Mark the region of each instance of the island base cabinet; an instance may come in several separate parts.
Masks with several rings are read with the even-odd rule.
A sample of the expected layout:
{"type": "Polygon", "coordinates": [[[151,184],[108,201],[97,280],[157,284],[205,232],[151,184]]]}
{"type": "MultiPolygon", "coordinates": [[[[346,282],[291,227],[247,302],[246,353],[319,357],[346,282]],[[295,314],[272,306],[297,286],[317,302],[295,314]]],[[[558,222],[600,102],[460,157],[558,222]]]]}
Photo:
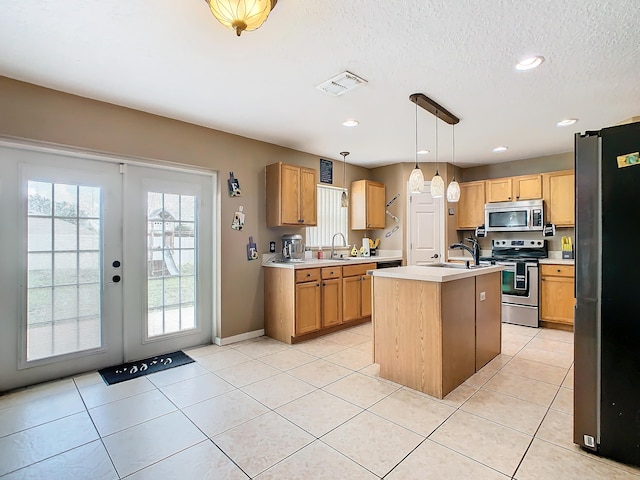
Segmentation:
{"type": "Polygon", "coordinates": [[[501,333],[502,329],[501,318],[501,273],[493,273],[476,277],[476,371],[481,369],[501,352],[501,333]]]}
{"type": "Polygon", "coordinates": [[[501,272],[497,272],[446,282],[434,282],[373,276],[373,293],[374,362],[380,365],[380,377],[387,379],[438,398],[443,398],[461,384],[492,359],[501,352],[501,272]]]}
{"type": "Polygon", "coordinates": [[[378,277],[373,279],[374,285],[373,313],[374,317],[374,361],[380,365],[380,377],[396,382],[441,399],[475,373],[475,302],[466,301],[475,297],[475,278],[469,278],[447,283],[439,283],[378,277]]]}

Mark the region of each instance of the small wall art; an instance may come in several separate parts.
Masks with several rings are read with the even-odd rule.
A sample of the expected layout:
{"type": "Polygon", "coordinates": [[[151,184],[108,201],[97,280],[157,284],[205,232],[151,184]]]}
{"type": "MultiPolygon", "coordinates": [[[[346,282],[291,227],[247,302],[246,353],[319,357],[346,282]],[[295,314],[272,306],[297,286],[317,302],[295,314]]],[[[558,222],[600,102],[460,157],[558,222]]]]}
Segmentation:
{"type": "Polygon", "coordinates": [[[228,187],[229,191],[229,195],[232,197],[236,197],[241,196],[242,193],[240,188],[239,181],[234,176],[234,172],[229,172],[228,187]]]}

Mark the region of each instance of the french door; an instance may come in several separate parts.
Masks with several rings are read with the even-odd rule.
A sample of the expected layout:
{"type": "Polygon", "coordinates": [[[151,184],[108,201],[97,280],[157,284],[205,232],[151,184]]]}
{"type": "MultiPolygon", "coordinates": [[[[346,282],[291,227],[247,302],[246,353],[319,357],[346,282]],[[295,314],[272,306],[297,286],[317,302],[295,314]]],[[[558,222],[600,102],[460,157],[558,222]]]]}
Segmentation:
{"type": "Polygon", "coordinates": [[[3,260],[0,264],[0,365],[0,391],[212,341],[213,260],[212,207],[214,177],[210,176],[122,164],[98,157],[88,157],[65,152],[2,144],[0,148],[0,226],[0,243],[3,260]]]}

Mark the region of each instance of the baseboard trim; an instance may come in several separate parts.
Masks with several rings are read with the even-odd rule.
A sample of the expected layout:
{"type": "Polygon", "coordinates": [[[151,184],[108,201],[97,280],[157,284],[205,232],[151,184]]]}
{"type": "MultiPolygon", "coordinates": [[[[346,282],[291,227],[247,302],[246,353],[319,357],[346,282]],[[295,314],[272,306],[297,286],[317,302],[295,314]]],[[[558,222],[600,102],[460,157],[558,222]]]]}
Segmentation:
{"type": "Polygon", "coordinates": [[[264,329],[259,329],[261,330],[257,330],[241,334],[223,338],[215,337],[214,342],[217,345],[222,346],[231,344],[250,339],[259,337],[264,335],[264,329]]]}

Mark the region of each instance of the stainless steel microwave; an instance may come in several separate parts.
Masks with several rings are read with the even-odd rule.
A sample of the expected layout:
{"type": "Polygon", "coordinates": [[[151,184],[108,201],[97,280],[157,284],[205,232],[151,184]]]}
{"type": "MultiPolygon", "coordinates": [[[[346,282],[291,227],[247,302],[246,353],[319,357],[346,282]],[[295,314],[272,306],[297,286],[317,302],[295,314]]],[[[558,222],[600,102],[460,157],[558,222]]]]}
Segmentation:
{"type": "Polygon", "coordinates": [[[531,201],[507,202],[491,203],[485,204],[485,227],[487,232],[532,231],[542,231],[544,225],[543,204],[543,200],[529,200],[531,201]]]}

